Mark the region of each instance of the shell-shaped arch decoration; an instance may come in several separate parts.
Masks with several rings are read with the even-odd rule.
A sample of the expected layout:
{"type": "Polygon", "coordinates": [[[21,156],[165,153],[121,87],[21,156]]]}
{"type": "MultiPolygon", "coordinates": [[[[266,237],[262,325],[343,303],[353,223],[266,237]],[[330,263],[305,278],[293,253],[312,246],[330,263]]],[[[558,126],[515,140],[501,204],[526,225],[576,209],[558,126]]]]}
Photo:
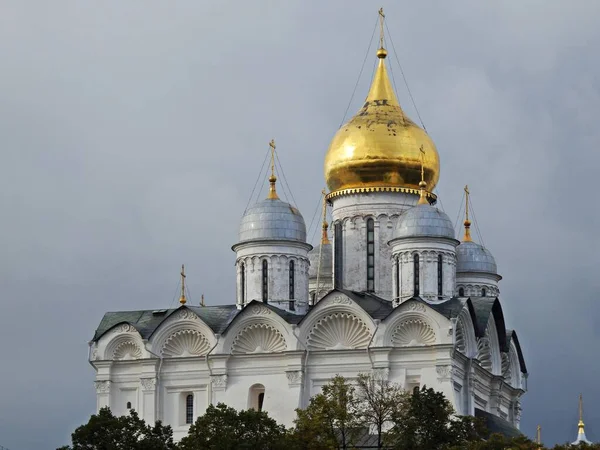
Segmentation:
{"type": "Polygon", "coordinates": [[[493,364],[492,361],[492,357],[489,339],[486,332],[486,336],[480,338],[477,342],[477,358],[483,368],[491,372],[493,364]]]}
{"type": "Polygon", "coordinates": [[[371,333],[368,326],[361,320],[353,314],[345,313],[332,313],[318,320],[311,330],[307,338],[307,346],[311,349],[324,349],[328,350],[345,349],[359,349],[366,348],[371,339],[371,333]]]}
{"type": "Polygon", "coordinates": [[[231,352],[235,354],[260,353],[272,353],[285,351],[287,347],[285,339],[281,332],[271,325],[261,323],[249,325],[241,330],[234,339],[231,352]]]}
{"type": "Polygon", "coordinates": [[[506,381],[510,383],[512,381],[511,364],[510,357],[508,353],[503,352],[501,355],[501,373],[503,377],[506,381]]]}
{"type": "Polygon", "coordinates": [[[463,326],[461,322],[457,322],[455,332],[455,345],[457,350],[463,354],[466,355],[466,339],[463,326]]]}
{"type": "Polygon", "coordinates": [[[142,358],[142,352],[139,346],[134,342],[129,340],[120,343],[115,349],[112,356],[112,360],[134,360],[142,358]]]}
{"type": "Polygon", "coordinates": [[[392,344],[395,346],[406,347],[432,345],[436,343],[436,336],[432,327],[425,321],[421,319],[409,319],[401,322],[394,330],[391,337],[392,344]]]}
{"type": "Polygon", "coordinates": [[[171,334],[164,344],[161,352],[164,357],[179,357],[202,356],[207,354],[210,349],[210,344],[207,338],[201,333],[195,330],[182,330],[171,334]]]}

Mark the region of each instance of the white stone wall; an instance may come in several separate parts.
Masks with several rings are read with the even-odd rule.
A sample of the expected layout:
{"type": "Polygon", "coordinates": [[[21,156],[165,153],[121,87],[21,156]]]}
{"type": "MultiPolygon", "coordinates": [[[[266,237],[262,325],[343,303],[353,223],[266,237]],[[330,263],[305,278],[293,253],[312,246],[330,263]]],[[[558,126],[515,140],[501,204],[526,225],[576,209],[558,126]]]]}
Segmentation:
{"type": "MultiPolygon", "coordinates": [[[[334,291],[321,300],[298,326],[290,325],[274,312],[257,303],[242,310],[221,336],[217,335],[192,311],[183,307],[165,320],[146,342],[133,327],[126,324],[118,325],[90,346],[90,360],[96,370],[97,407],[108,406],[117,414],[125,414],[127,402],[147,421],[161,420],[173,427],[175,438],[179,439],[187,433],[189,425],[185,423],[185,399],[188,394],[194,395],[194,420],[212,403],[223,402],[237,409],[246,409],[253,405],[257,385],[265,392],[264,410],[286,426],[292,426],[296,408],[306,406],[313,395],[334,376],[340,374],[353,381],[361,373],[370,373],[385,377],[409,390],[424,384],[444,393],[460,414],[471,414],[478,407],[518,424],[520,413],[519,397],[523,393],[515,347],[502,359],[497,339],[488,339],[495,362],[491,371],[484,368],[478,360],[466,354],[478,345],[472,330],[463,329],[472,325],[467,310],[456,319],[449,320],[420,302],[408,301],[401,304],[384,320],[374,320],[356,303],[341,293],[334,291]],[[331,326],[339,331],[334,335],[328,332],[331,326]]],[[[495,333],[494,320],[489,320],[488,333],[495,333]]]]}
{"type": "MultiPolygon", "coordinates": [[[[343,242],[343,288],[351,290],[362,291],[367,289],[367,239],[366,221],[370,218],[374,219],[375,231],[375,294],[388,300],[392,300],[392,268],[391,249],[388,243],[394,236],[394,231],[399,215],[405,210],[417,204],[418,196],[411,194],[384,192],[372,192],[370,193],[360,193],[331,198],[332,207],[333,229],[336,223],[342,224],[343,242]]],[[[334,251],[334,274],[335,272],[335,249],[334,251]]],[[[334,250],[335,248],[335,232],[334,237],[334,250]]]]}
{"type": "Polygon", "coordinates": [[[250,243],[239,244],[234,247],[236,254],[237,305],[241,307],[253,300],[262,301],[263,259],[268,263],[268,300],[284,310],[289,308],[289,262],[294,260],[294,300],[300,309],[307,301],[309,293],[308,278],[309,267],[308,252],[312,247],[307,244],[285,241],[261,241],[250,243]],[[242,266],[245,270],[245,299],[242,298],[242,266]]]}
{"type": "Polygon", "coordinates": [[[395,239],[392,243],[393,273],[393,284],[394,300],[402,301],[414,296],[414,256],[419,254],[419,289],[420,297],[432,301],[439,301],[438,290],[438,255],[442,256],[442,300],[446,300],[454,296],[456,275],[456,256],[455,249],[457,242],[446,239],[419,238],[395,239]],[[396,272],[399,268],[400,272],[400,285],[398,290],[396,287],[396,272]],[[396,291],[401,295],[396,298],[396,291]]]}

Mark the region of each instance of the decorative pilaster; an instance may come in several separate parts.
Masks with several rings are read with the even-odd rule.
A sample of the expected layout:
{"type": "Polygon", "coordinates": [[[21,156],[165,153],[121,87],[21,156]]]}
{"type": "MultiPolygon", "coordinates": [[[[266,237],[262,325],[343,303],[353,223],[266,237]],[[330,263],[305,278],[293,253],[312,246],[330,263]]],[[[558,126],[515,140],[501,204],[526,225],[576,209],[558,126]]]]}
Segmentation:
{"type": "Polygon", "coordinates": [[[96,390],[97,396],[97,411],[104,407],[110,407],[110,393],[112,381],[108,380],[100,380],[94,382],[96,390]]]}
{"type": "Polygon", "coordinates": [[[156,392],[157,380],[153,377],[148,377],[146,378],[140,378],[141,394],[140,398],[141,402],[140,407],[140,416],[148,423],[153,423],[157,420],[155,416],[156,410],[156,392]]]}

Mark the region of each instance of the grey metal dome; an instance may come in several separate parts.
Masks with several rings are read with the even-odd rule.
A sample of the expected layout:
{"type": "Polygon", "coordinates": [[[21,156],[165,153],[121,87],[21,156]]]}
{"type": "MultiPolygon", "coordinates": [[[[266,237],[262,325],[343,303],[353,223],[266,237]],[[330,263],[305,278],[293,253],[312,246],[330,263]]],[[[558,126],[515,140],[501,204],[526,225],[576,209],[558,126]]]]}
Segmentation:
{"type": "Polygon", "coordinates": [[[456,272],[479,272],[497,274],[497,267],[495,259],[489,250],[477,243],[470,241],[462,242],[456,247],[457,263],[456,272]]]}
{"type": "Polygon", "coordinates": [[[278,199],[266,199],[259,202],[248,209],[242,218],[239,230],[239,242],[244,242],[258,240],[285,240],[296,241],[306,243],[306,228],[304,220],[298,209],[283,201],[278,199]]]}
{"type": "Polygon", "coordinates": [[[418,205],[409,209],[400,215],[394,238],[421,237],[437,237],[455,239],[455,234],[452,222],[445,213],[430,205],[418,205]]]}
{"type": "Polygon", "coordinates": [[[331,242],[326,244],[321,244],[312,249],[308,254],[310,264],[309,273],[309,278],[317,278],[317,273],[319,266],[319,259],[320,247],[322,246],[321,256],[320,275],[323,277],[331,277],[333,270],[333,257],[332,246],[331,242]]]}

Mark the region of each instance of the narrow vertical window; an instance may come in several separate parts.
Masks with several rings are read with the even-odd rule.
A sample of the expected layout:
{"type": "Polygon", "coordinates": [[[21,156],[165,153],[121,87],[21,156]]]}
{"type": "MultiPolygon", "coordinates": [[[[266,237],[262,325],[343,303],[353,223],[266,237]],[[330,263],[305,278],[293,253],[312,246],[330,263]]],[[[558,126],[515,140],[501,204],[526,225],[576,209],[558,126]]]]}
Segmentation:
{"type": "Polygon", "coordinates": [[[127,402],[126,407],[129,411],[131,408],[131,402],[127,402]]]}
{"type": "Polygon", "coordinates": [[[295,291],[295,263],[292,259],[289,263],[289,309],[293,311],[295,309],[294,305],[295,291]]]}
{"type": "Polygon", "coordinates": [[[441,254],[439,255],[438,256],[437,268],[438,284],[438,296],[442,298],[443,292],[443,258],[441,254]]]}
{"type": "Polygon", "coordinates": [[[398,256],[396,259],[396,293],[395,297],[398,299],[400,298],[401,290],[401,285],[400,287],[401,279],[401,269],[400,264],[401,256],[398,256]]]}
{"type": "Polygon", "coordinates": [[[265,258],[262,262],[262,298],[263,302],[267,302],[268,300],[268,263],[266,259],[265,258]]]}
{"type": "Polygon", "coordinates": [[[193,403],[194,403],[192,394],[188,394],[186,398],[186,424],[192,424],[193,422],[193,403]]]}
{"type": "Polygon", "coordinates": [[[334,280],[334,288],[343,288],[343,247],[342,226],[339,222],[334,225],[334,269],[335,273],[334,280]]]}
{"type": "Polygon", "coordinates": [[[462,288],[459,288],[459,292],[458,293],[459,297],[464,297],[464,288],[460,287],[462,288]]]}
{"type": "Polygon", "coordinates": [[[420,273],[419,272],[419,255],[415,253],[414,258],[414,279],[413,296],[419,296],[420,273]]]}
{"type": "Polygon", "coordinates": [[[240,289],[241,295],[241,301],[242,305],[245,305],[245,265],[243,262],[241,265],[240,289]]]}
{"type": "Polygon", "coordinates": [[[374,262],[375,250],[374,246],[375,242],[374,235],[374,219],[367,219],[367,234],[366,238],[367,248],[367,291],[373,292],[375,289],[375,266],[374,262]]]}
{"type": "Polygon", "coordinates": [[[259,412],[262,411],[264,400],[265,393],[263,392],[262,392],[258,394],[258,410],[259,412]]]}
{"type": "Polygon", "coordinates": [[[486,290],[487,289],[483,288],[481,294],[482,297],[486,297],[486,290]]]}

